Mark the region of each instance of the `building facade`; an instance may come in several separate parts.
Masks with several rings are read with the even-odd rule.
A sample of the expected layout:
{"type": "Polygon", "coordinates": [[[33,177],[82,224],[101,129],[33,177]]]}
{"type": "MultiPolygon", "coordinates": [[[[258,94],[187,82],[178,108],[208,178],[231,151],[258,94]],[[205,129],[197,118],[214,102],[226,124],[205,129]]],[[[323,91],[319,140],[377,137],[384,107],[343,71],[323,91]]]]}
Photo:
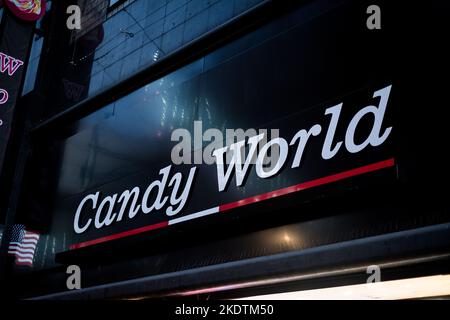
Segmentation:
{"type": "Polygon", "coordinates": [[[0,89],[4,89],[1,108],[1,224],[0,276],[10,297],[45,299],[122,299],[196,295],[202,298],[238,298],[366,283],[368,266],[379,266],[383,281],[449,274],[450,215],[446,203],[446,190],[441,185],[449,171],[444,154],[448,134],[445,113],[448,68],[447,23],[449,6],[443,1],[432,1],[419,7],[378,0],[376,5],[381,11],[381,26],[370,26],[372,1],[343,0],[287,1],[251,0],[147,0],[41,1],[33,21],[25,20],[3,0],[0,31],[2,70],[0,89]],[[78,266],[81,271],[81,291],[67,288],[68,266],[78,266]],[[69,27],[72,4],[81,8],[81,29],[69,27]]]}

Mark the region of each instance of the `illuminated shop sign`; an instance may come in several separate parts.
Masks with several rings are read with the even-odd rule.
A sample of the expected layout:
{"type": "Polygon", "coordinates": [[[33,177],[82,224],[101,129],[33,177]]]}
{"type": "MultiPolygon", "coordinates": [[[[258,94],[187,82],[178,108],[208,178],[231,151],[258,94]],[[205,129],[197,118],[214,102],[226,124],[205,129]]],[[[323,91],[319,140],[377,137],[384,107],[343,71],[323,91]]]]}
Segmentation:
{"type": "Polygon", "coordinates": [[[40,19],[44,14],[46,10],[46,0],[5,0],[4,2],[9,9],[19,18],[23,20],[30,21],[36,21],[40,19]]]}
{"type": "MultiPolygon", "coordinates": [[[[1,52],[0,53],[0,72],[1,74],[5,74],[10,77],[14,76],[15,72],[24,64],[23,61],[16,59],[1,52]]],[[[0,106],[5,105],[9,100],[9,91],[0,87],[0,106]]],[[[4,122],[0,117],[0,125],[1,127],[4,123],[4,122]]]]}
{"type": "Polygon", "coordinates": [[[311,113],[292,117],[279,123],[282,135],[261,145],[264,133],[213,151],[216,163],[211,165],[170,165],[152,169],[153,177],[140,176],[137,183],[112,187],[85,194],[77,203],[72,212],[73,239],[84,239],[71,245],[69,249],[77,249],[158,229],[279,197],[395,166],[395,161],[387,146],[391,143],[393,127],[388,116],[392,86],[387,86],[373,92],[362,107],[345,101],[330,107],[315,108],[311,113]],[[267,168],[265,160],[275,147],[278,151],[278,156],[273,166],[267,168]],[[226,160],[226,155],[231,155],[231,160],[226,160]],[[291,130],[283,131],[283,126],[291,130]],[[245,187],[245,193],[239,192],[245,187]],[[252,158],[257,160],[252,165],[252,158]]]}
{"type": "MultiPolygon", "coordinates": [[[[6,147],[10,132],[10,127],[14,105],[18,88],[19,88],[21,76],[22,75],[24,62],[19,59],[6,54],[0,51],[0,125],[0,170],[2,167],[2,163],[6,147]]],[[[25,55],[25,50],[21,52],[25,55]]]]}
{"type": "MultiPolygon", "coordinates": [[[[16,59],[1,52],[0,53],[0,73],[5,74],[6,74],[10,77],[14,76],[14,75],[19,68],[24,64],[24,62],[18,59],[16,59]]],[[[8,102],[9,98],[9,94],[7,90],[0,88],[0,105],[6,104],[8,102]]]]}

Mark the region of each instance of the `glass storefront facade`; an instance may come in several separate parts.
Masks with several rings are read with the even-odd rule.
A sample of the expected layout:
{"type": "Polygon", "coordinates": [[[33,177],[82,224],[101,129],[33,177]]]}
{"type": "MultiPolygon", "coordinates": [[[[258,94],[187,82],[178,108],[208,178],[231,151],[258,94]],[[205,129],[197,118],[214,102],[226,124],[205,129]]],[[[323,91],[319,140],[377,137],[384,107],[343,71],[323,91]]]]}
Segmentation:
{"type": "MultiPolygon", "coordinates": [[[[138,89],[72,124],[57,139],[46,142],[50,147],[40,147],[31,171],[38,174],[47,163],[46,174],[34,179],[39,185],[29,185],[30,190],[42,190],[43,196],[36,197],[35,193],[23,203],[30,203],[35,210],[41,206],[46,217],[51,207],[53,224],[47,237],[54,241],[41,256],[47,258],[50,266],[54,266],[54,253],[67,251],[72,241],[60,223],[71,221],[71,212],[66,217],[65,212],[77,209],[67,204],[79,201],[79,195],[119,184],[129,185],[136,175],[152,175],[151,171],[170,163],[170,156],[174,143],[167,143],[171,138],[171,132],[178,128],[185,128],[194,133],[194,121],[202,121],[204,128],[219,128],[225,133],[226,128],[281,128],[281,135],[292,134],[294,129],[281,125],[287,116],[301,128],[302,118],[319,101],[326,101],[345,92],[364,91],[375,83],[388,84],[392,81],[385,70],[377,68],[380,76],[375,75],[368,80],[366,73],[347,75],[352,82],[344,82],[339,76],[355,62],[349,51],[337,56],[320,43],[315,48],[305,30],[323,39],[335,39],[343,43],[350,42],[351,33],[336,29],[322,32],[304,18],[322,14],[320,6],[312,5],[267,25],[177,70],[138,89]],[[310,65],[308,57],[320,51],[324,56],[320,67],[310,65]],[[306,92],[316,87],[322,88],[314,95],[306,92]],[[291,45],[297,40],[308,45],[303,46],[291,45]],[[50,184],[44,188],[40,185],[44,180],[50,184]],[[288,48],[280,53],[279,48],[288,48]],[[326,79],[317,75],[327,75],[326,79]],[[49,199],[48,205],[43,199],[49,199]]],[[[293,184],[293,177],[281,176],[271,181],[270,188],[278,189],[293,184]]],[[[260,193],[270,191],[261,184],[256,190],[260,193]]],[[[254,194],[245,190],[240,191],[243,198],[254,194]]],[[[332,13],[338,16],[340,7],[338,3],[332,13]]],[[[321,18],[331,22],[334,16],[326,15],[321,18]]],[[[351,67],[358,72],[363,69],[351,67]]],[[[364,45],[363,37],[358,41],[364,45]]],[[[25,206],[24,212],[31,211],[25,206]]]]}
{"type": "MultiPolygon", "coordinates": [[[[160,60],[231,19],[261,4],[263,0],[207,1],[199,0],[183,1],[167,0],[143,1],[120,1],[109,6],[107,0],[98,2],[96,15],[89,13],[95,18],[89,18],[87,26],[79,32],[65,34],[59,30],[56,35],[54,28],[50,32],[50,36],[56,36],[70,44],[59,48],[55,47],[53,52],[48,54],[51,64],[57,64],[60,68],[42,72],[43,81],[57,78],[61,80],[51,84],[46,90],[53,93],[54,98],[47,112],[39,116],[39,120],[43,120],[102,91],[115,85],[136,73],[156,63],[160,60]]],[[[37,70],[30,70],[34,74],[37,70]]]]}
{"type": "MultiPolygon", "coordinates": [[[[388,260],[394,255],[441,252],[447,245],[446,241],[429,242],[431,248],[404,245],[387,249],[374,240],[372,250],[359,249],[340,258],[325,250],[324,256],[313,263],[307,258],[297,266],[285,264],[272,270],[256,267],[237,276],[228,277],[226,264],[238,264],[279,255],[314,254],[314,250],[342,243],[356,244],[367,238],[445,225],[450,222],[442,191],[436,184],[436,176],[445,171],[444,160],[427,156],[436,152],[445,136],[443,120],[435,118],[445,92],[443,85],[429,76],[439,67],[444,73],[446,52],[441,43],[427,39],[426,32],[446,33],[438,27],[445,23],[438,5],[430,4],[425,11],[430,22],[421,34],[414,34],[401,24],[391,25],[393,15],[403,12],[396,5],[385,3],[388,31],[369,31],[360,15],[368,3],[349,0],[331,1],[321,0],[287,5],[268,4],[263,1],[226,0],[216,1],[135,1],[106,1],[101,16],[84,34],[60,29],[62,4],[52,3],[34,35],[20,104],[34,108],[29,121],[33,124],[15,222],[39,233],[39,238],[31,267],[20,266],[9,260],[9,271],[17,283],[17,297],[35,297],[65,292],[65,266],[74,264],[82,266],[84,288],[180,273],[173,286],[150,286],[142,292],[126,290],[114,297],[144,296],[230,284],[293,273],[388,260]],[[81,200],[90,194],[112,195],[156,179],[161,168],[171,164],[171,154],[176,142],[170,137],[175,129],[183,128],[195,135],[195,121],[202,121],[203,130],[214,128],[225,135],[228,128],[278,129],[281,136],[292,139],[299,129],[318,123],[327,129],[330,121],[326,109],[344,103],[335,139],[344,139],[346,126],[360,107],[380,104],[373,93],[385,87],[393,87],[382,128],[394,128],[388,142],[376,147],[369,147],[357,155],[340,153],[333,160],[306,158],[299,170],[287,171],[263,181],[251,172],[242,188],[228,187],[227,193],[215,195],[215,168],[201,163],[198,167],[205,175],[199,175],[186,212],[180,216],[217,205],[264,194],[389,159],[395,159],[395,166],[378,172],[239,209],[222,218],[206,217],[198,222],[73,251],[73,244],[93,241],[73,232],[73,217],[81,200]],[[183,273],[222,266],[215,279],[200,275],[192,282],[183,279],[183,273]],[[433,130],[434,138],[416,133],[418,129],[433,130]],[[420,106],[426,100],[431,112],[423,116],[420,106]],[[198,41],[209,46],[200,50],[195,45],[198,41]],[[428,190],[416,189],[426,182],[428,190]],[[219,30],[234,31],[225,35],[219,30]]],[[[113,224],[114,233],[121,234],[149,224],[165,222],[155,214],[113,224]]],[[[361,122],[358,141],[369,134],[373,119],[369,117],[361,122]]],[[[94,239],[111,236],[107,228],[100,228],[94,239]]],[[[304,152],[321,154],[320,146],[311,145],[304,152]]],[[[190,167],[180,166],[179,171],[185,174],[190,167]]]]}

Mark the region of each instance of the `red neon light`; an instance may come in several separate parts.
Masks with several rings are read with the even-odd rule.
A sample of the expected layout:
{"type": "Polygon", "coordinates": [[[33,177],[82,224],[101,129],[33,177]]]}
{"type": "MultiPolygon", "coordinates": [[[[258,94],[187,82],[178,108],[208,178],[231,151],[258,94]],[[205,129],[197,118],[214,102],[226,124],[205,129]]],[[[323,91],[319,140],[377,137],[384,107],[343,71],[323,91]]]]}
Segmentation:
{"type": "Polygon", "coordinates": [[[106,242],[138,234],[158,229],[168,226],[168,221],[164,222],[131,230],[116,234],[100,238],[85,242],[77,244],[72,245],[70,246],[70,250],[74,250],[106,242]]]}
{"type": "Polygon", "coordinates": [[[282,189],[251,197],[238,201],[220,206],[218,211],[222,212],[250,204],[281,196],[300,191],[323,185],[335,182],[352,177],[394,166],[396,161],[393,158],[388,160],[365,166],[340,173],[303,183],[282,189]]]}

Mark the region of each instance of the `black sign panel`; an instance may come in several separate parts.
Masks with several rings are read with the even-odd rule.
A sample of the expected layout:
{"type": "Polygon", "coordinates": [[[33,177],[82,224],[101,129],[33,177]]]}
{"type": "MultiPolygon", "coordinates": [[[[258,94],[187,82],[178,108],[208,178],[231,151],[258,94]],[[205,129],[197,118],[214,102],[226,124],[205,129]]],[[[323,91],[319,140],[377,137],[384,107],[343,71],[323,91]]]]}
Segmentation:
{"type": "MultiPolygon", "coordinates": [[[[375,98],[363,99],[365,93],[348,97],[343,105],[338,104],[329,108],[317,107],[308,112],[302,112],[271,124],[271,128],[280,128],[280,137],[253,148],[253,141],[258,141],[262,136],[255,136],[247,141],[248,152],[242,164],[238,164],[235,156],[237,151],[231,152],[231,162],[226,162],[223,168],[220,164],[176,165],[171,163],[170,140],[162,139],[168,146],[149,143],[162,152],[161,159],[140,172],[106,184],[65,200],[63,207],[69,209],[64,217],[64,222],[79,243],[71,245],[71,250],[129,236],[220,213],[244,206],[361,175],[392,167],[396,164],[390,149],[393,138],[392,120],[386,115],[391,87],[389,86],[375,93],[375,98]],[[274,160],[277,164],[270,170],[261,165],[263,156],[270,146],[280,147],[279,156],[274,160]],[[250,160],[253,150],[258,157],[253,165],[250,160]]],[[[232,148],[245,143],[235,143],[232,148]]],[[[223,158],[217,157],[218,163],[223,158]]]]}

